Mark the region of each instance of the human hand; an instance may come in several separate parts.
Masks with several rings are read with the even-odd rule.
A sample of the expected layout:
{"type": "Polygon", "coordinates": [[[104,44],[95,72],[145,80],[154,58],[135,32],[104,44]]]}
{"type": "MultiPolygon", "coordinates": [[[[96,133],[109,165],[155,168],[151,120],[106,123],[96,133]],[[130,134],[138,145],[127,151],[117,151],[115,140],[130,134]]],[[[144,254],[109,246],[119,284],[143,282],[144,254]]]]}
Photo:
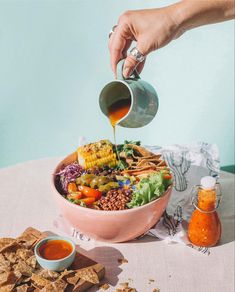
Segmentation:
{"type": "Polygon", "coordinates": [[[213,1],[203,0],[199,1],[189,0],[181,0],[181,1],[172,5],[163,8],[155,9],[128,11],[121,15],[119,19],[118,24],[114,32],[111,36],[109,42],[109,46],[112,69],[116,76],[116,66],[120,59],[126,58],[123,69],[123,75],[125,78],[129,77],[135,67],[139,73],[143,68],[144,62],[140,63],[131,55],[127,56],[127,52],[133,41],[138,42],[136,46],[139,52],[146,57],[151,52],[164,46],[174,39],[180,36],[185,31],[203,25],[220,22],[232,19],[235,17],[235,4],[234,0],[221,0],[213,1]]]}
{"type": "Polygon", "coordinates": [[[113,72],[116,74],[116,66],[120,59],[126,58],[123,68],[123,75],[126,79],[131,75],[132,71],[136,68],[138,72],[142,71],[145,62],[138,63],[138,61],[131,55],[127,56],[127,52],[131,45],[133,40],[137,42],[136,48],[146,57],[151,52],[164,46],[182,33],[174,19],[171,6],[165,8],[144,10],[128,11],[120,16],[117,27],[115,29],[114,33],[111,34],[109,42],[109,47],[111,59],[111,64],[113,72]]]}

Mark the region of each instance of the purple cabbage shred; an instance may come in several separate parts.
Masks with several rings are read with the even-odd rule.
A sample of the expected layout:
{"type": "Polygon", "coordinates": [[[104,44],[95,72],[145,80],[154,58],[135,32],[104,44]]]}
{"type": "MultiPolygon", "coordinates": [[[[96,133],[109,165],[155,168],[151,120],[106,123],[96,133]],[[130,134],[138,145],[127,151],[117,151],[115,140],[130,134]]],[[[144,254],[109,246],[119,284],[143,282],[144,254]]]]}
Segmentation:
{"type": "Polygon", "coordinates": [[[60,180],[60,184],[62,189],[65,193],[67,193],[67,189],[68,183],[73,182],[75,182],[77,178],[81,176],[85,171],[82,166],[77,163],[79,162],[74,162],[70,164],[61,169],[56,175],[59,176],[60,180]]]}

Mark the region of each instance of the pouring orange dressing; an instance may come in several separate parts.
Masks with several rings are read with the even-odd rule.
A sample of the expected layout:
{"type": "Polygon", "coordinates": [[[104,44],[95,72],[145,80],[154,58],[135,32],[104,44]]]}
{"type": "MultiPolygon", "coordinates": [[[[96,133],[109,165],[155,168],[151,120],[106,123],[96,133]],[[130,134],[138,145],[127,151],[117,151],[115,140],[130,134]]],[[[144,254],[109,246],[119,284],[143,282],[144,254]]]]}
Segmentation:
{"type": "Polygon", "coordinates": [[[130,99],[125,99],[119,100],[111,105],[108,109],[108,116],[111,124],[115,129],[116,124],[127,114],[130,108],[131,104],[131,99],[129,98],[130,99]]]}
{"type": "MultiPolygon", "coordinates": [[[[114,141],[117,154],[118,155],[117,147],[116,138],[116,124],[125,116],[126,116],[129,111],[131,104],[131,99],[129,98],[127,99],[125,99],[119,100],[111,105],[108,109],[108,116],[111,124],[113,128],[114,141]]],[[[120,160],[119,156],[118,156],[118,160],[120,160]]]]}

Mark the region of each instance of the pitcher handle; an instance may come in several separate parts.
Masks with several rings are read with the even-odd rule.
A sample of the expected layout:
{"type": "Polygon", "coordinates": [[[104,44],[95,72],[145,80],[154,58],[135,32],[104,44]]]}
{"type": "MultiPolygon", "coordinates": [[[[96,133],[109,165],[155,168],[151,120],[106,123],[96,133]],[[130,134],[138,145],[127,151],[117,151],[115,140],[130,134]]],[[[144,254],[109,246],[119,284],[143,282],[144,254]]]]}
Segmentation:
{"type": "Polygon", "coordinates": [[[140,79],[140,77],[136,69],[134,69],[131,75],[129,76],[131,77],[126,78],[124,77],[122,71],[123,73],[123,67],[125,60],[126,59],[123,59],[119,61],[117,65],[117,79],[121,80],[132,79],[140,79]]]}

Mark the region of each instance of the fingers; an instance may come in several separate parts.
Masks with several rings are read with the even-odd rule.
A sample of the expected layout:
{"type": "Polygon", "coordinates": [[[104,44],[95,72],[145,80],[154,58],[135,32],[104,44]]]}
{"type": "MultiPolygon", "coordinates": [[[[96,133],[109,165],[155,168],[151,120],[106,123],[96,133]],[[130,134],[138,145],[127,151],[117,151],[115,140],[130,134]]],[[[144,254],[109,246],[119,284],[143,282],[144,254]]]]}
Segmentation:
{"type": "Polygon", "coordinates": [[[144,67],[146,60],[145,58],[145,60],[137,65],[136,69],[139,74],[141,73],[144,67]]]}
{"type": "MultiPolygon", "coordinates": [[[[145,61],[141,62],[137,61],[135,57],[131,55],[128,55],[125,61],[123,68],[123,76],[126,78],[128,78],[132,73],[134,69],[138,69],[136,70],[140,73],[144,67],[145,61]]],[[[145,55],[142,49],[142,51],[138,49],[138,51],[142,53],[145,57],[146,55],[146,53],[145,55]]]]}
{"type": "Polygon", "coordinates": [[[116,38],[115,37],[116,36],[116,32],[114,36],[114,33],[113,33],[110,40],[109,51],[110,49],[110,58],[112,71],[116,74],[116,68],[117,64],[122,57],[122,52],[125,47],[126,43],[127,42],[123,39],[120,39],[120,37],[116,38]],[[113,39],[115,38],[115,40],[113,39]]]}
{"type": "Polygon", "coordinates": [[[111,64],[112,69],[116,76],[116,70],[117,64],[119,60],[125,58],[127,54],[127,51],[131,45],[133,38],[128,28],[128,26],[124,25],[118,25],[115,30],[115,31],[111,36],[109,42],[109,48],[110,52],[111,64]]]}

